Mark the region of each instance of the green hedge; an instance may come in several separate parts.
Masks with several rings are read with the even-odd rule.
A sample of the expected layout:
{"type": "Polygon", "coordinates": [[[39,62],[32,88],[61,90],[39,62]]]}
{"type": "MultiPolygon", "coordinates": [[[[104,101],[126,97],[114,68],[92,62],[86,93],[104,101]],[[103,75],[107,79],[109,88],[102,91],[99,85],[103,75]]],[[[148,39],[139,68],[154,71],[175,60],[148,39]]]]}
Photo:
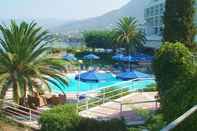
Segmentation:
{"type": "Polygon", "coordinates": [[[65,105],[63,106],[58,106],[53,108],[53,109],[46,111],[42,114],[40,119],[39,122],[41,125],[41,131],[125,131],[127,130],[126,126],[122,120],[101,121],[97,121],[92,119],[81,118],[76,112],[76,107],[73,105],[65,105]]]}

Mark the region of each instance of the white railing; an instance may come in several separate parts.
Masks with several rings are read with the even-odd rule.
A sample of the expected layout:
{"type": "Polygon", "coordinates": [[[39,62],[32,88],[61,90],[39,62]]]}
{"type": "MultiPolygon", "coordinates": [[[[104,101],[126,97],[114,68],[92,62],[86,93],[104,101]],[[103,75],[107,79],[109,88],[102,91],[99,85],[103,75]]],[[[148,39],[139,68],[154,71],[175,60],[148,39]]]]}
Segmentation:
{"type": "Polygon", "coordinates": [[[32,121],[37,121],[39,119],[41,112],[36,110],[25,107],[17,104],[13,102],[1,100],[0,101],[2,105],[0,108],[0,110],[6,114],[6,115],[10,117],[14,120],[19,121],[17,120],[32,121]]]}
{"type": "Polygon", "coordinates": [[[191,115],[197,111],[197,105],[193,107],[185,113],[175,120],[159,131],[169,131],[175,128],[180,124],[186,119],[191,116],[191,115]]]}
{"type": "Polygon", "coordinates": [[[98,93],[101,95],[92,97],[91,96],[86,94],[86,98],[83,100],[79,101],[78,110],[80,110],[78,111],[83,110],[84,107],[87,107],[84,109],[89,109],[89,107],[93,107],[95,104],[95,106],[97,105],[104,104],[106,102],[113,101],[113,99],[119,96],[120,97],[125,95],[123,94],[128,94],[132,92],[133,92],[135,91],[128,88],[131,86],[127,86],[119,88],[113,90],[113,88],[111,91],[105,92],[107,89],[106,88],[102,90],[100,90],[102,91],[98,93]],[[117,93],[112,95],[106,96],[111,93],[117,93]],[[104,92],[102,92],[103,90],[104,92]],[[81,104],[83,105],[80,105],[81,104]]]}
{"type": "Polygon", "coordinates": [[[134,88],[132,88],[135,81],[150,80],[156,80],[153,78],[139,78],[128,81],[125,81],[108,86],[104,87],[89,91],[81,93],[79,93],[80,96],[84,96],[85,98],[82,100],[78,100],[77,107],[77,111],[80,111],[89,109],[90,107],[94,107],[94,106],[102,104],[106,102],[113,101],[116,97],[116,99],[128,94],[135,92],[143,91],[143,89],[140,89],[138,90],[134,88]],[[92,96],[92,94],[97,95],[99,96],[92,96]],[[111,89],[111,90],[108,89],[112,88],[111,89]]]}

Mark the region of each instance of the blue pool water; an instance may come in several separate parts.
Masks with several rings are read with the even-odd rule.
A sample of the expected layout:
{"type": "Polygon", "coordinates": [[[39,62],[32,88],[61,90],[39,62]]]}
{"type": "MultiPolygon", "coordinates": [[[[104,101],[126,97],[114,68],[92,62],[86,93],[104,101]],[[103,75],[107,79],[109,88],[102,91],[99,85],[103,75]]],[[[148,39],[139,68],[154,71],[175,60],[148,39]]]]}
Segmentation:
{"type": "MultiPolygon", "coordinates": [[[[78,90],[79,89],[80,92],[84,92],[100,88],[113,85],[118,85],[119,83],[125,83],[122,80],[117,79],[114,77],[110,78],[108,81],[96,83],[90,83],[92,82],[87,83],[76,80],[74,75],[71,75],[66,78],[70,81],[68,81],[68,85],[65,85],[54,80],[54,82],[55,82],[62,88],[65,93],[76,93],[78,90]],[[81,88],[78,88],[79,86],[81,88]]],[[[143,80],[141,81],[135,81],[131,83],[132,82],[127,83],[127,81],[125,84],[131,86],[128,88],[132,88],[132,90],[135,90],[147,88],[148,85],[153,84],[156,82],[153,80],[143,80]]],[[[49,85],[51,88],[53,93],[62,93],[62,92],[58,87],[51,83],[49,83],[49,85]]],[[[120,84],[119,86],[125,86],[124,84],[120,84]]]]}

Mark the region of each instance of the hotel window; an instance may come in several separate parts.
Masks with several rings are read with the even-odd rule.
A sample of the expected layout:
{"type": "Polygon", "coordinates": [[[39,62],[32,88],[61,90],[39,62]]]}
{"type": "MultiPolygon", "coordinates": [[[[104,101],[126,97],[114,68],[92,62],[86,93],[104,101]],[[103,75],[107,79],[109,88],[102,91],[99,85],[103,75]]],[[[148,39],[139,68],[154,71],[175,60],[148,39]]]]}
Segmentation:
{"type": "Polygon", "coordinates": [[[154,29],[154,34],[157,34],[158,32],[158,28],[156,26],[154,29]]]}
{"type": "Polygon", "coordinates": [[[149,22],[152,27],[154,25],[153,20],[154,19],[150,19],[149,22]]]}
{"type": "Polygon", "coordinates": [[[149,17],[150,15],[150,9],[148,7],[146,10],[146,16],[149,17]]]}
{"type": "Polygon", "coordinates": [[[154,8],[152,7],[150,8],[151,12],[151,16],[155,15],[154,14],[154,8]]]}
{"type": "Polygon", "coordinates": [[[155,15],[158,15],[159,13],[159,6],[157,6],[159,5],[155,6],[155,15]]]}
{"type": "Polygon", "coordinates": [[[159,36],[162,36],[163,34],[163,28],[161,27],[159,28],[160,30],[159,36]]]}
{"type": "Polygon", "coordinates": [[[158,17],[155,17],[155,26],[158,26],[159,24],[159,22],[158,17]]]}
{"type": "Polygon", "coordinates": [[[163,25],[163,17],[159,17],[159,24],[160,26],[163,25]]]}
{"type": "Polygon", "coordinates": [[[164,10],[165,6],[164,8],[164,4],[160,4],[160,14],[163,14],[164,10]]]}

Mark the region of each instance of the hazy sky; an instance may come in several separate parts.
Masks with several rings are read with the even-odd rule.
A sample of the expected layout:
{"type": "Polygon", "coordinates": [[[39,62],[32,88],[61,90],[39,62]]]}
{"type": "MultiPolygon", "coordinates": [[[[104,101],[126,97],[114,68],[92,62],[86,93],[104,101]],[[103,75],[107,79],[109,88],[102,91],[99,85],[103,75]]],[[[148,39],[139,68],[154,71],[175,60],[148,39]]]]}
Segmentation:
{"type": "Polygon", "coordinates": [[[0,0],[0,18],[13,18],[17,19],[24,18],[52,18],[69,20],[84,19],[84,18],[97,16],[107,12],[111,10],[119,8],[128,2],[130,0],[0,0]]]}

